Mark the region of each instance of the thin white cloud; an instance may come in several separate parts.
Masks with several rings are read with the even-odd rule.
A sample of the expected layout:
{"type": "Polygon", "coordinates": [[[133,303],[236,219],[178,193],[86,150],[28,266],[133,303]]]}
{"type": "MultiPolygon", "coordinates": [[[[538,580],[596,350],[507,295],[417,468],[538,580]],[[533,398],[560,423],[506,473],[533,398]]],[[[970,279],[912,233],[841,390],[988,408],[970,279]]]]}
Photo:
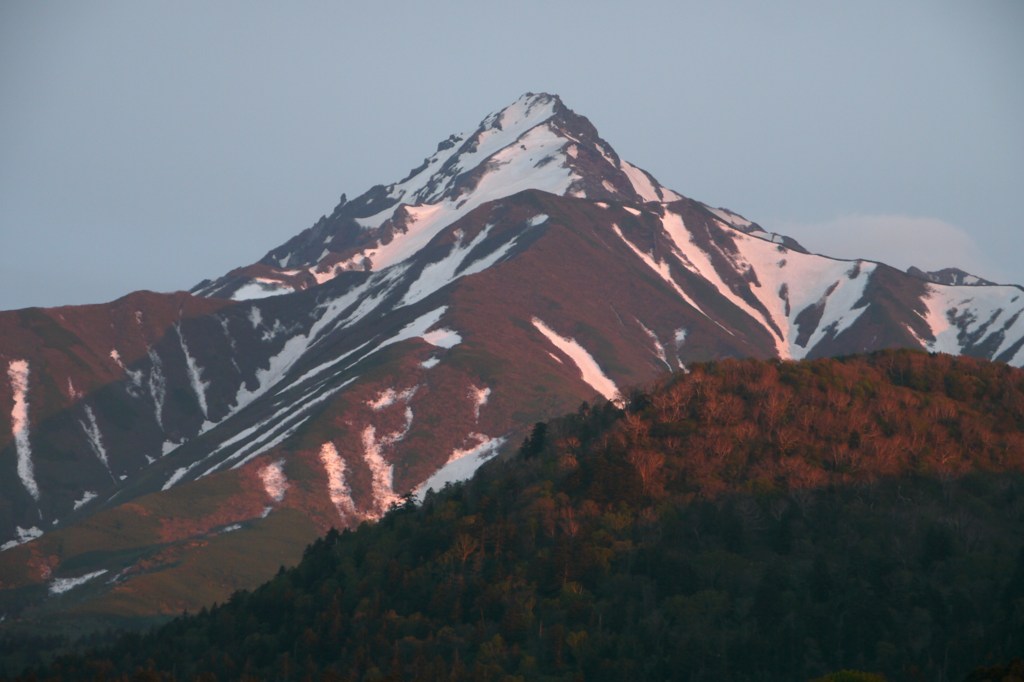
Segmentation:
{"type": "Polygon", "coordinates": [[[997,281],[1005,279],[1005,274],[988,260],[969,233],[960,227],[935,218],[895,214],[865,215],[843,215],[825,221],[810,223],[777,221],[771,229],[794,238],[810,251],[837,258],[860,258],[878,261],[902,270],[915,266],[927,271],[956,267],[981,277],[997,281]]]}

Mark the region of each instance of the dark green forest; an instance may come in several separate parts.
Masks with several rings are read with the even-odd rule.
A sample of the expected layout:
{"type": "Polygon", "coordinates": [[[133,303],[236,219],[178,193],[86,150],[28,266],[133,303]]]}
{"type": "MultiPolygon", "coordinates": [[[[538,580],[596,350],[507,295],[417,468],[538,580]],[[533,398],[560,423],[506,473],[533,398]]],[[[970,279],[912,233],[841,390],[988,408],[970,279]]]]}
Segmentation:
{"type": "Polygon", "coordinates": [[[583,404],[576,413],[536,426],[516,454],[484,466],[473,480],[398,506],[377,523],[330,534],[308,547],[301,562],[253,592],[236,593],[229,602],[32,671],[23,680],[734,680],[980,680],[1024,651],[1024,371],[973,359],[896,351],[846,358],[795,362],[732,360],[696,365],[618,403],[583,404]]]}

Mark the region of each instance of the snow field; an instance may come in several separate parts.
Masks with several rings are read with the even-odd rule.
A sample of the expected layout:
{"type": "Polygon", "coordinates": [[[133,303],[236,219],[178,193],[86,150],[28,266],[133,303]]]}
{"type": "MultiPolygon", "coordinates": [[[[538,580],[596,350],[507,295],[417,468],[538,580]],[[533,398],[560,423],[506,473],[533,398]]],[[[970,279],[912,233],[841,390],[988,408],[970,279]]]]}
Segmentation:
{"type": "Polygon", "coordinates": [[[709,254],[697,246],[680,215],[667,211],[662,220],[663,227],[675,245],[675,252],[681,264],[711,283],[726,299],[759,322],[764,322],[774,338],[777,354],[784,359],[800,359],[827,335],[840,333],[855,321],[864,310],[854,307],[862,295],[876,264],[862,261],[840,261],[820,256],[789,251],[780,252],[778,245],[735,230],[730,235],[739,248],[739,254],[720,252],[738,274],[752,271],[759,284],[751,284],[749,289],[766,310],[767,314],[750,304],[728,285],[715,267],[709,254]],[[804,347],[796,343],[799,333],[794,320],[808,306],[821,306],[822,312],[821,320],[804,347]]]}
{"type": "MultiPolygon", "coordinates": [[[[923,346],[933,352],[960,354],[968,347],[995,337],[998,341],[998,347],[992,357],[997,358],[1009,351],[1014,341],[1024,335],[1024,293],[1015,287],[1007,286],[953,286],[929,284],[923,301],[926,307],[924,318],[931,330],[933,339],[919,339],[923,346]],[[1006,306],[1008,300],[1012,305],[1006,306]]],[[[1024,364],[1024,347],[1005,360],[1010,364],[1017,366],[1024,364]]]]}
{"type": "Polygon", "coordinates": [[[666,189],[661,192],[647,173],[641,169],[625,161],[621,161],[620,168],[627,177],[637,194],[646,202],[676,201],[682,198],[679,194],[666,189]]]}
{"type": "Polygon", "coordinates": [[[854,323],[866,308],[855,308],[877,264],[865,261],[842,261],[812,254],[804,254],[792,251],[780,252],[776,244],[738,232],[734,236],[742,256],[735,262],[738,268],[751,268],[761,286],[751,286],[751,291],[768,311],[769,319],[778,330],[775,334],[780,357],[784,359],[801,359],[829,334],[837,335],[854,323]],[[796,317],[804,310],[812,306],[822,307],[821,320],[804,346],[797,345],[799,330],[795,324],[796,317]]]}

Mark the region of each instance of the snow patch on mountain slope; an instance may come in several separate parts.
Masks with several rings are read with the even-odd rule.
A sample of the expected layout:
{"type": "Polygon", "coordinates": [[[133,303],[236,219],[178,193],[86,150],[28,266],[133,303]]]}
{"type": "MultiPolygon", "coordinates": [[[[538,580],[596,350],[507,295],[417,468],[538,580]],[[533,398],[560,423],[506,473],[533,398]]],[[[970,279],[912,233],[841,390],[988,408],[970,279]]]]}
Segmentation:
{"type": "Polygon", "coordinates": [[[371,473],[371,487],[375,510],[369,515],[373,518],[379,518],[389,508],[392,503],[397,503],[401,498],[395,494],[393,486],[393,465],[387,462],[382,455],[381,448],[388,443],[377,440],[375,436],[375,428],[367,425],[362,434],[363,454],[364,460],[371,473]]]}
{"type": "Polygon", "coordinates": [[[471,433],[468,438],[476,441],[475,445],[465,449],[457,449],[452,452],[445,464],[415,489],[414,494],[417,500],[422,501],[427,491],[431,489],[439,491],[448,483],[453,483],[471,478],[478,468],[497,454],[506,441],[505,437],[492,438],[480,433],[471,433]]]}
{"type": "Polygon", "coordinates": [[[306,352],[314,335],[312,330],[308,335],[296,335],[286,341],[280,351],[268,359],[266,368],[257,368],[255,375],[255,388],[250,390],[244,382],[239,386],[231,413],[237,412],[255,400],[281,381],[285,375],[306,352]]]}
{"type": "MultiPolygon", "coordinates": [[[[376,436],[376,428],[371,425],[366,427],[363,433],[363,441],[364,445],[368,442],[375,444],[379,452],[381,448],[391,446],[405,438],[412,426],[414,418],[414,414],[410,405],[406,404],[404,410],[404,424],[399,430],[378,438],[376,436]]],[[[408,403],[415,391],[415,386],[411,391],[405,392],[408,396],[404,402],[408,403]]]]}
{"type": "Polygon", "coordinates": [[[82,497],[77,500],[73,503],[73,509],[77,510],[85,505],[93,499],[97,497],[96,493],[92,491],[84,491],[82,497]]]}
{"type": "Polygon", "coordinates": [[[227,464],[233,463],[231,468],[236,469],[276,446],[295,433],[298,428],[312,417],[311,410],[317,405],[333,396],[355,381],[359,377],[353,377],[332,388],[325,388],[321,383],[307,389],[301,396],[289,401],[270,417],[244,430],[222,443],[202,461],[206,461],[220,452],[238,443],[251,439],[237,450],[202,473],[200,477],[206,476],[220,469],[227,464]]]}
{"type": "Polygon", "coordinates": [[[501,111],[489,115],[482,123],[483,130],[478,137],[475,151],[460,156],[459,166],[460,170],[469,170],[474,168],[497,152],[516,142],[522,143],[522,135],[554,116],[555,98],[527,94],[521,97],[514,103],[501,111]]]}
{"type": "Polygon", "coordinates": [[[189,376],[190,382],[203,415],[208,418],[208,411],[206,395],[206,390],[210,382],[204,382],[201,377],[201,370],[196,361],[190,353],[182,331],[180,325],[175,325],[175,327],[185,359],[187,372],[189,376]]]}
{"type": "Polygon", "coordinates": [[[239,354],[235,338],[231,332],[229,325],[229,321],[227,317],[215,316],[218,322],[224,336],[228,343],[231,350],[228,356],[228,359],[235,371],[241,374],[241,370],[235,357],[239,354]]]}
{"type": "MultiPolygon", "coordinates": [[[[130,370],[125,366],[117,349],[112,349],[109,354],[111,358],[115,363],[126,375],[129,379],[134,389],[141,389],[142,383],[142,370],[130,370]]],[[[129,389],[129,392],[135,397],[137,397],[136,390],[129,389]]]]}
{"type": "Polygon", "coordinates": [[[443,348],[449,349],[461,343],[461,337],[456,331],[445,328],[430,331],[421,335],[423,339],[432,345],[443,348]]]}
{"type": "Polygon", "coordinates": [[[282,501],[289,486],[289,483],[283,471],[284,460],[282,459],[266,465],[258,470],[258,474],[263,484],[265,492],[270,499],[278,503],[282,501]]]}
{"type": "Polygon", "coordinates": [[[364,349],[370,346],[370,350],[366,351],[355,360],[348,363],[342,371],[350,369],[382,347],[381,345],[372,345],[376,339],[371,339],[357,347],[317,366],[303,373],[300,377],[285,384],[279,383],[275,394],[280,395],[289,390],[302,385],[308,381],[326,373],[344,362],[364,349]]]}
{"type": "Polygon", "coordinates": [[[705,208],[729,226],[736,228],[745,228],[750,227],[753,223],[739,215],[725,209],[712,207],[706,204],[702,204],[705,208]]]}
{"type": "Polygon", "coordinates": [[[102,441],[102,436],[92,409],[87,405],[83,405],[84,411],[86,415],[86,421],[79,422],[94,453],[108,471],[110,470],[107,452],[102,441]]]}
{"type": "Polygon", "coordinates": [[[48,590],[51,595],[55,595],[62,594],[76,587],[78,587],[96,578],[107,573],[107,568],[96,571],[72,578],[64,578],[56,579],[50,583],[48,590]]]}
{"type": "Polygon", "coordinates": [[[77,390],[74,385],[73,379],[69,375],[67,378],[67,395],[70,400],[78,400],[83,396],[82,392],[77,390]]]}
{"type": "MultiPolygon", "coordinates": [[[[521,137],[512,137],[507,129],[495,138],[493,151],[490,145],[482,144],[474,154],[463,156],[462,163],[471,163],[470,170],[485,159],[487,169],[470,193],[430,203],[410,204],[404,203],[380,214],[381,222],[388,217],[405,212],[406,232],[394,234],[388,244],[379,243],[330,268],[330,272],[320,272],[315,265],[310,270],[319,282],[332,278],[339,272],[349,269],[369,258],[373,270],[380,270],[401,262],[418,252],[446,227],[486,202],[503,198],[528,189],[536,189],[556,194],[566,194],[573,183],[579,179],[568,166],[568,159],[561,149],[566,140],[544,124],[525,130],[521,137]]],[[[378,227],[371,222],[360,221],[366,227],[378,227]]]]}
{"type": "Polygon", "coordinates": [[[612,380],[608,378],[591,354],[587,351],[573,338],[561,336],[539,318],[534,317],[531,322],[548,340],[572,360],[580,372],[582,380],[607,399],[612,400],[619,396],[619,390],[612,380]]]}
{"type": "MultiPolygon", "coordinates": [[[[351,311],[343,315],[335,315],[329,311],[334,311],[334,303],[330,304],[328,315],[325,315],[326,322],[321,325],[318,323],[312,345],[316,345],[329,335],[330,331],[351,327],[372,313],[377,311],[384,302],[389,299],[393,291],[397,290],[405,280],[409,265],[399,264],[374,275],[358,290],[366,292],[356,296],[356,305],[351,311]]],[[[351,294],[346,294],[343,298],[347,301],[351,298],[351,294]]]]}
{"type": "Polygon", "coordinates": [[[238,301],[266,298],[295,292],[294,288],[278,280],[263,278],[254,278],[239,288],[231,295],[231,299],[238,301]]]}
{"type": "MultiPolygon", "coordinates": [[[[375,275],[342,295],[320,305],[316,310],[318,316],[307,334],[296,334],[286,341],[279,352],[267,360],[267,367],[255,370],[255,388],[251,389],[244,383],[240,385],[229,415],[236,413],[281,382],[297,361],[329,331],[340,324],[353,324],[371,312],[387,294],[402,270],[396,270],[375,275]],[[345,315],[353,306],[357,308],[345,315]]],[[[317,373],[343,360],[345,356],[323,364],[312,373],[317,373]]],[[[297,381],[290,383],[284,390],[305,380],[311,373],[307,373],[297,381]]]]}
{"type": "Polygon", "coordinates": [[[0,546],[0,551],[4,551],[28,542],[42,536],[45,533],[37,527],[23,528],[19,526],[15,528],[16,538],[7,542],[0,546]]]}
{"type": "MultiPolygon", "coordinates": [[[[447,329],[432,330],[431,328],[442,318],[447,309],[446,305],[419,316],[393,336],[370,347],[365,353],[348,363],[342,371],[347,371],[371,355],[389,346],[402,341],[418,337],[438,347],[450,348],[462,341],[460,335],[453,330],[447,329]]],[[[357,353],[361,349],[372,344],[368,342],[338,358],[333,359],[305,373],[287,386],[282,388],[279,392],[298,386],[328,371],[357,353]]],[[[316,400],[322,400],[338,391],[341,386],[316,400]]]]}
{"type": "Polygon", "coordinates": [[[286,328],[280,320],[275,319],[273,325],[269,328],[265,328],[261,336],[261,341],[265,342],[274,341],[278,336],[290,334],[292,330],[286,328]]]}
{"type": "Polygon", "coordinates": [[[354,256],[350,261],[369,259],[374,270],[381,270],[405,260],[418,252],[444,228],[460,216],[453,216],[444,203],[409,206],[395,210],[405,210],[405,232],[393,235],[391,241],[386,244],[381,243],[354,256]]]}
{"type": "MultiPolygon", "coordinates": [[[[450,137],[447,145],[426,159],[422,169],[401,182],[390,186],[388,198],[407,204],[439,203],[451,188],[450,184],[453,179],[485,162],[494,154],[504,148],[517,142],[524,133],[550,119],[554,113],[555,99],[541,95],[527,94],[502,111],[495,112],[486,117],[477,130],[450,137]]],[[[371,217],[355,219],[365,230],[379,227],[395,211],[393,206],[371,217]]]]}
{"type": "Polygon", "coordinates": [[[729,235],[739,246],[739,253],[718,251],[735,272],[742,275],[752,268],[761,286],[750,285],[749,289],[768,312],[757,309],[741,296],[723,277],[712,262],[711,255],[698,246],[680,216],[667,210],[661,223],[675,245],[675,253],[681,264],[713,285],[724,298],[764,326],[773,337],[777,354],[782,358],[801,358],[828,334],[837,334],[854,322],[863,310],[852,307],[860,298],[874,268],[874,264],[863,262],[836,261],[822,257],[779,249],[777,245],[734,229],[729,235]],[[797,344],[798,331],[792,323],[797,315],[812,304],[823,307],[822,320],[804,347],[797,344]]]}
{"type": "Polygon", "coordinates": [[[166,382],[162,368],[162,361],[158,354],[151,348],[147,351],[151,366],[148,382],[149,391],[153,400],[154,408],[154,416],[157,424],[162,429],[164,428],[163,419],[163,411],[166,394],[166,382]]]}
{"type": "Polygon", "coordinates": [[[573,182],[579,179],[568,166],[568,158],[562,149],[565,144],[565,138],[558,134],[548,125],[540,125],[530,130],[490,158],[487,163],[488,171],[482,177],[463,208],[471,204],[475,207],[492,200],[504,198],[525,190],[536,189],[559,195],[566,194],[573,182]]]}
{"type": "MultiPolygon", "coordinates": [[[[778,341],[777,346],[781,359],[801,359],[827,336],[836,336],[855,322],[867,307],[856,308],[877,265],[867,261],[844,261],[782,249],[778,245],[737,231],[733,236],[741,252],[733,259],[733,265],[741,272],[752,269],[760,286],[753,284],[750,289],[767,311],[778,332],[769,328],[778,341]],[[821,308],[821,320],[803,346],[796,342],[800,332],[795,323],[797,316],[812,305],[821,308]]],[[[757,319],[764,319],[764,315],[750,308],[748,312],[757,319]]]]}
{"type": "Polygon", "coordinates": [[[38,502],[40,498],[40,491],[35,478],[30,441],[30,424],[28,411],[29,405],[28,399],[30,370],[28,361],[22,360],[10,360],[8,368],[8,377],[10,381],[13,397],[13,404],[11,415],[12,435],[14,439],[17,457],[17,473],[26,491],[38,502]]]}
{"type": "Polygon", "coordinates": [[[319,457],[328,478],[328,488],[329,498],[343,520],[359,517],[351,496],[351,491],[345,477],[346,465],[344,461],[340,456],[333,442],[326,442],[321,446],[319,457]]]}
{"type": "Polygon", "coordinates": [[[646,202],[676,201],[683,197],[670,190],[659,191],[652,179],[645,171],[625,161],[621,161],[620,168],[627,177],[637,194],[646,202]]]}
{"type": "Polygon", "coordinates": [[[278,392],[297,386],[339,364],[369,345],[369,350],[347,365],[346,369],[353,367],[363,360],[386,347],[405,340],[420,337],[435,346],[449,348],[461,341],[461,337],[455,331],[446,329],[430,331],[432,327],[438,322],[447,310],[446,305],[425,313],[408,324],[401,330],[391,337],[373,345],[374,339],[363,344],[342,356],[328,361],[305,373],[300,377],[278,392]]]}
{"type": "MultiPolygon", "coordinates": [[[[469,254],[477,248],[488,236],[493,225],[488,224],[469,244],[463,244],[461,233],[456,243],[442,260],[427,265],[407,291],[399,305],[404,306],[413,304],[457,279],[480,272],[488,268],[506,255],[516,243],[516,238],[509,240],[487,255],[467,265],[466,260],[469,254]]],[[[531,221],[531,227],[536,225],[531,221]]]]}
{"type": "Polygon", "coordinates": [[[413,338],[422,338],[432,345],[448,349],[461,342],[461,338],[457,331],[444,328],[432,329],[440,320],[447,310],[447,306],[442,306],[420,316],[410,323],[394,336],[378,345],[373,352],[398,342],[413,338]]]}
{"type": "Polygon", "coordinates": [[[473,401],[474,411],[474,420],[479,420],[480,412],[481,408],[487,403],[492,390],[488,387],[478,388],[475,386],[470,386],[469,395],[473,401]]]}
{"type": "Polygon", "coordinates": [[[169,477],[160,490],[165,491],[170,489],[180,481],[190,470],[196,466],[199,462],[195,462],[187,467],[180,467],[169,477]]]}
{"type": "Polygon", "coordinates": [[[404,414],[405,422],[402,430],[393,435],[393,442],[404,439],[411,429],[414,418],[414,414],[411,406],[407,405],[404,410],[404,414]]]}
{"type": "Polygon", "coordinates": [[[692,307],[702,314],[707,316],[698,304],[687,294],[682,289],[674,279],[671,273],[671,266],[665,261],[655,260],[651,255],[642,251],[628,240],[617,225],[613,223],[612,228],[615,234],[653,271],[662,279],[671,286],[682,299],[692,307]]]}
{"type": "MultiPolygon", "coordinates": [[[[1009,352],[1015,342],[1024,336],[1024,294],[1015,287],[994,285],[990,286],[960,286],[927,284],[927,295],[923,299],[926,309],[924,317],[931,330],[933,339],[919,339],[929,351],[953,354],[960,354],[971,347],[986,342],[998,344],[992,356],[995,360],[1009,352]]],[[[1003,361],[1020,366],[1024,360],[1023,349],[1003,361]]]]}
{"type": "Polygon", "coordinates": [[[367,402],[367,404],[373,411],[380,411],[394,404],[399,400],[408,403],[418,390],[418,386],[414,386],[398,393],[394,388],[389,388],[379,393],[376,398],[367,402]]]}
{"type": "MultiPolygon", "coordinates": [[[[713,285],[717,291],[734,305],[759,321],[764,320],[764,316],[738,295],[724,280],[711,261],[710,255],[698,246],[680,215],[667,210],[661,220],[663,227],[675,246],[674,253],[681,264],[692,272],[703,278],[713,285]]],[[[777,338],[776,345],[781,354],[783,350],[780,342],[777,338]]]]}
{"type": "MultiPolygon", "coordinates": [[[[231,469],[238,469],[253,459],[267,452],[276,447],[292,436],[308,420],[313,416],[302,413],[298,413],[280,424],[274,429],[268,431],[260,437],[224,461],[226,463],[241,457],[243,458],[232,465],[231,469]]],[[[202,476],[206,475],[211,472],[207,471],[202,476]]]]}
{"type": "Polygon", "coordinates": [[[652,342],[654,353],[663,364],[672,372],[672,368],[667,359],[665,349],[655,332],[654,332],[637,319],[638,323],[644,332],[652,342]]]}

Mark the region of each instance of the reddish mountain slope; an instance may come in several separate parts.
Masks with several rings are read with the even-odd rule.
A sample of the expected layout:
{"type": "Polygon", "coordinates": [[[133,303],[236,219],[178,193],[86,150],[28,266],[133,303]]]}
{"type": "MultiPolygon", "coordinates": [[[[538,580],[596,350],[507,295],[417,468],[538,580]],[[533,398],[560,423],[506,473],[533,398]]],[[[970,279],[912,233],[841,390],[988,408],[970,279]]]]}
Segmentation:
{"type": "Polygon", "coordinates": [[[535,421],[568,411],[598,395],[609,397],[694,361],[724,357],[799,358],[847,354],[889,347],[921,348],[1024,364],[1024,290],[1009,286],[945,286],[868,261],[842,261],[810,253],[730,211],[685,198],[619,158],[588,122],[552,96],[527,94],[468,133],[451,137],[401,182],[373,188],[255,263],[195,288],[198,295],[138,293],[107,305],[0,313],[0,362],[8,371],[0,386],[0,546],[0,614],[31,608],[134,614],[166,613],[197,607],[292,561],[316,532],[377,517],[402,495],[468,475],[507,443],[518,443],[535,421]]]}

